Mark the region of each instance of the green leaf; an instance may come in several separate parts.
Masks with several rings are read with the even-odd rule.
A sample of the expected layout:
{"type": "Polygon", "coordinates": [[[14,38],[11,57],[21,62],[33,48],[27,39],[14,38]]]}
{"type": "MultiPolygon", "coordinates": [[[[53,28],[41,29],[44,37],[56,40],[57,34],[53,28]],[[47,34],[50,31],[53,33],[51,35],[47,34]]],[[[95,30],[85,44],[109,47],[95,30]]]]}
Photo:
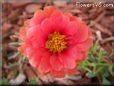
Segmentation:
{"type": "Polygon", "coordinates": [[[38,79],[37,78],[29,80],[29,83],[27,83],[31,85],[38,84],[38,79]]]}
{"type": "Polygon", "coordinates": [[[0,67],[2,67],[2,60],[0,60],[0,67]]]}
{"type": "Polygon", "coordinates": [[[103,76],[102,84],[105,85],[110,85],[111,84],[109,80],[104,77],[103,76]]]}
{"type": "Polygon", "coordinates": [[[20,64],[16,62],[14,63],[11,64],[11,62],[8,67],[12,69],[18,67],[19,65],[20,64]]]}
{"type": "Polygon", "coordinates": [[[89,78],[92,78],[96,76],[96,74],[92,72],[88,72],[87,75],[89,78]]]}
{"type": "Polygon", "coordinates": [[[114,74],[112,70],[112,64],[110,64],[106,62],[104,62],[102,58],[107,54],[106,52],[102,50],[97,40],[95,43],[88,53],[88,58],[77,66],[79,67],[77,68],[81,69],[86,72],[86,75],[90,78],[97,77],[95,76],[99,75],[103,78],[102,79],[103,84],[110,84],[110,83],[106,78],[110,77],[109,76],[110,73],[113,77],[114,75],[114,74]]]}
{"type": "Polygon", "coordinates": [[[106,77],[110,76],[109,75],[109,72],[107,70],[103,75],[106,77]]]}
{"type": "Polygon", "coordinates": [[[98,55],[98,62],[102,62],[102,59],[104,54],[102,50],[100,48],[98,55]]]}
{"type": "Polygon", "coordinates": [[[105,77],[108,77],[109,75],[109,69],[108,71],[107,66],[102,66],[102,70],[100,72],[101,75],[105,77]]]}
{"type": "Polygon", "coordinates": [[[96,57],[95,58],[92,54],[91,56],[89,56],[88,60],[91,62],[97,62],[96,57]]]}
{"type": "Polygon", "coordinates": [[[98,41],[96,41],[92,48],[90,50],[90,54],[93,53],[95,53],[98,47],[98,41]]]}
{"type": "Polygon", "coordinates": [[[7,79],[3,78],[2,81],[2,83],[0,84],[4,85],[8,85],[9,84],[7,79]]]}
{"type": "Polygon", "coordinates": [[[79,70],[80,69],[81,69],[86,66],[86,62],[87,64],[86,60],[82,62],[78,65],[79,70]]]}
{"type": "Polygon", "coordinates": [[[101,70],[102,72],[103,67],[101,66],[98,68],[97,69],[95,72],[96,74],[100,72],[101,70]]]}
{"type": "Polygon", "coordinates": [[[88,67],[83,67],[84,70],[88,72],[92,72],[91,71],[88,67]]]}
{"type": "Polygon", "coordinates": [[[109,70],[110,74],[114,77],[113,66],[112,64],[110,67],[109,65],[109,70]]]}

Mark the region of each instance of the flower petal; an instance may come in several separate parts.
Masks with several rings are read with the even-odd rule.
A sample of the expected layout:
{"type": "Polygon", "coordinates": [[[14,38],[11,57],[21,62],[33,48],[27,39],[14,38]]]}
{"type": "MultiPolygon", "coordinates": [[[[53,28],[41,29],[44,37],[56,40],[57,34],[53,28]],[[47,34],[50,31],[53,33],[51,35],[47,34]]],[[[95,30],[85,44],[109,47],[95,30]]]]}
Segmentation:
{"type": "Polygon", "coordinates": [[[29,62],[33,67],[37,68],[39,65],[42,57],[39,55],[34,54],[31,58],[30,60],[29,58],[29,62]],[[34,55],[35,55],[35,56],[34,57],[34,55]]]}
{"type": "Polygon", "coordinates": [[[44,12],[43,10],[39,10],[36,12],[35,13],[31,21],[31,25],[34,25],[41,24],[42,21],[46,18],[50,17],[52,13],[56,10],[56,8],[51,6],[47,6],[49,7],[44,8],[44,12]]]}
{"type": "Polygon", "coordinates": [[[65,72],[63,71],[59,71],[51,70],[51,73],[54,77],[61,78],[65,77],[65,72]]]}
{"type": "Polygon", "coordinates": [[[63,67],[63,65],[60,61],[58,57],[59,56],[54,56],[53,54],[50,58],[50,63],[53,69],[57,71],[60,71],[63,67]]]}
{"type": "Polygon", "coordinates": [[[92,38],[88,38],[87,40],[79,44],[77,44],[77,47],[84,51],[88,51],[92,45],[93,41],[92,38]]]}
{"type": "Polygon", "coordinates": [[[68,19],[67,22],[65,18],[64,20],[64,17],[61,12],[56,11],[54,12],[53,13],[49,19],[45,19],[41,24],[42,30],[44,35],[45,34],[47,36],[51,33],[56,32],[54,31],[59,32],[64,34],[65,29],[67,29],[67,26],[66,26],[68,23],[68,19]],[[61,22],[60,23],[60,21],[61,21],[61,22]]]}
{"type": "Polygon", "coordinates": [[[59,56],[59,57],[63,63],[64,64],[64,68],[69,69],[73,69],[76,65],[75,56],[75,52],[71,50],[69,50],[65,52],[59,56]]]}
{"type": "Polygon", "coordinates": [[[56,8],[52,6],[47,6],[49,7],[45,7],[44,10],[46,16],[49,17],[51,16],[53,12],[57,10],[56,8]]]}
{"type": "Polygon", "coordinates": [[[26,44],[24,43],[23,42],[19,48],[18,46],[18,51],[19,51],[23,54],[25,54],[26,44]]]}
{"type": "Polygon", "coordinates": [[[87,55],[86,57],[86,52],[85,52],[81,50],[77,47],[76,51],[77,49],[77,53],[76,60],[77,63],[82,61],[86,59],[87,55]]]}
{"type": "Polygon", "coordinates": [[[76,43],[79,43],[84,41],[87,40],[87,39],[89,35],[87,34],[89,34],[89,30],[86,24],[80,20],[78,18],[77,21],[76,21],[79,28],[78,29],[77,33],[75,37],[76,41],[75,39],[76,43]]]}
{"type": "Polygon", "coordinates": [[[76,67],[73,69],[71,69],[67,71],[67,74],[71,76],[72,75],[76,74],[77,72],[77,68],[76,67]]]}
{"type": "Polygon", "coordinates": [[[27,37],[26,35],[27,39],[25,39],[30,41],[28,42],[31,42],[34,48],[39,47],[44,47],[45,45],[45,41],[47,41],[43,38],[42,37],[42,31],[40,26],[38,24],[37,26],[31,27],[27,32],[27,37]]]}
{"type": "Polygon", "coordinates": [[[78,28],[79,30],[78,24],[75,23],[77,22],[72,21],[70,23],[69,21],[67,28],[66,27],[67,31],[66,29],[67,32],[64,33],[70,36],[74,36],[73,37],[77,34],[78,28]]]}
{"type": "Polygon", "coordinates": [[[50,71],[51,67],[50,69],[51,66],[49,60],[50,59],[49,55],[45,56],[47,55],[43,56],[39,65],[38,69],[41,74],[44,74],[50,71]]]}
{"type": "Polygon", "coordinates": [[[24,41],[26,37],[27,28],[28,30],[30,26],[29,27],[30,20],[29,19],[24,22],[24,26],[21,27],[19,33],[19,35],[20,39],[24,41]]]}
{"type": "Polygon", "coordinates": [[[64,13],[65,16],[69,17],[70,22],[71,21],[75,21],[76,19],[77,18],[70,13],[64,13]]]}

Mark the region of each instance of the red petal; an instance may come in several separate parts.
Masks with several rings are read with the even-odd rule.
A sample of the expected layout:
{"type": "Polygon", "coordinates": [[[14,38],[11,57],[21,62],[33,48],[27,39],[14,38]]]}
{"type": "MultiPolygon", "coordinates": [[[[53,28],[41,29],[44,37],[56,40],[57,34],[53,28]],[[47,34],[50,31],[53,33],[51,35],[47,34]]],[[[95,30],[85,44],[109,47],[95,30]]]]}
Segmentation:
{"type": "Polygon", "coordinates": [[[52,6],[47,6],[49,7],[45,7],[44,10],[46,16],[49,17],[50,17],[53,12],[57,10],[56,8],[52,6]]]}
{"type": "Polygon", "coordinates": [[[42,38],[42,33],[41,28],[38,24],[37,26],[31,27],[27,32],[27,37],[26,35],[27,41],[29,40],[32,44],[34,48],[40,47],[44,47],[45,45],[45,40],[46,39],[42,38]]]}
{"type": "Polygon", "coordinates": [[[26,20],[24,23],[24,26],[20,28],[19,35],[20,39],[24,41],[26,37],[27,28],[28,30],[29,28],[29,24],[30,20],[26,20]]]}
{"type": "MultiPolygon", "coordinates": [[[[64,27],[66,23],[65,22],[67,22],[67,21],[64,21],[63,14],[60,11],[55,11],[55,12],[53,12],[53,14],[51,15],[50,19],[49,19],[52,25],[54,26],[61,27],[61,28],[64,27]],[[65,23],[65,24],[64,23],[65,23]]],[[[58,28],[59,29],[59,28],[58,28]]]]}
{"type": "Polygon", "coordinates": [[[29,59],[29,63],[34,67],[35,67],[35,68],[39,66],[41,58],[42,57],[31,57],[33,58],[29,59]]]}
{"type": "Polygon", "coordinates": [[[75,15],[74,17],[71,13],[64,13],[65,16],[68,16],[70,21],[73,21],[77,19],[75,15]]]}
{"type": "Polygon", "coordinates": [[[25,43],[22,43],[20,47],[18,48],[18,52],[19,50],[22,54],[26,54],[25,53],[26,46],[25,43]]]}
{"type": "Polygon", "coordinates": [[[59,57],[63,63],[64,64],[64,68],[69,69],[71,69],[75,67],[76,65],[75,57],[75,53],[76,52],[72,51],[72,48],[71,50],[65,52],[65,53],[60,55],[59,57]]]}
{"type": "Polygon", "coordinates": [[[57,56],[51,56],[50,59],[50,63],[53,69],[57,71],[59,71],[63,68],[63,64],[62,64],[57,56]]]}
{"type": "Polygon", "coordinates": [[[75,60],[71,60],[70,57],[66,57],[65,59],[65,57],[63,58],[64,62],[64,67],[67,68],[71,69],[74,68],[76,63],[75,64],[75,60]]]}
{"type": "MultiPolygon", "coordinates": [[[[58,32],[64,32],[64,30],[68,28],[67,27],[66,25],[68,24],[68,20],[67,22],[63,17],[62,13],[58,11],[57,11],[53,12],[53,13],[49,19],[45,19],[41,24],[42,29],[43,33],[43,34],[47,35],[55,31],[58,32]],[[61,21],[61,22],[60,23],[60,21],[61,21]]],[[[68,31],[68,30],[67,29],[67,31],[68,31]]]]}
{"type": "Polygon", "coordinates": [[[87,55],[86,57],[86,52],[81,51],[78,47],[76,50],[77,50],[77,54],[76,59],[77,62],[80,62],[86,59],[87,55]]]}
{"type": "Polygon", "coordinates": [[[56,9],[55,7],[50,6],[45,8],[44,7],[44,11],[40,10],[39,10],[36,12],[35,13],[31,23],[33,25],[41,24],[42,21],[46,18],[50,17],[51,15],[56,9]]]}
{"type": "Polygon", "coordinates": [[[75,69],[68,70],[67,74],[71,76],[72,75],[76,74],[77,72],[77,68],[73,68],[75,69]]]}
{"type": "Polygon", "coordinates": [[[78,29],[79,28],[77,23],[73,21],[68,23],[67,29],[66,32],[67,30],[66,34],[74,37],[77,33],[78,29]]]}
{"type": "Polygon", "coordinates": [[[41,74],[44,74],[50,71],[50,68],[51,66],[49,62],[50,57],[46,56],[44,58],[43,56],[39,65],[38,70],[41,74]]]}
{"type": "Polygon", "coordinates": [[[41,61],[42,55],[42,53],[40,52],[36,52],[35,54],[31,53],[33,54],[30,58],[29,56],[29,61],[32,66],[34,67],[38,67],[41,61]]]}
{"type": "Polygon", "coordinates": [[[78,26],[78,30],[76,36],[75,37],[75,41],[78,43],[82,42],[86,40],[87,40],[89,33],[89,29],[85,23],[78,19],[77,18],[77,22],[76,20],[78,26]]]}
{"type": "Polygon", "coordinates": [[[51,73],[54,77],[61,78],[65,77],[64,69],[63,71],[58,71],[52,70],[51,73]]]}
{"type": "Polygon", "coordinates": [[[84,51],[88,51],[92,45],[93,40],[91,39],[93,38],[88,38],[87,40],[79,44],[77,44],[77,47],[84,51]]]}

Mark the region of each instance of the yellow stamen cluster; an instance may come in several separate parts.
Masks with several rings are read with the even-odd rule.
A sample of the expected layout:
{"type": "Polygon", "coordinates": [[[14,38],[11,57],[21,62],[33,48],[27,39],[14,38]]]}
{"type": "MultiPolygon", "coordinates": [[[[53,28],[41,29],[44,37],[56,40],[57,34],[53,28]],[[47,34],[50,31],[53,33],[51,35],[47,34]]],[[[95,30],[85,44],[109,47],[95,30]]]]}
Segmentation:
{"type": "Polygon", "coordinates": [[[67,46],[66,47],[67,42],[65,40],[65,36],[60,34],[59,32],[55,32],[51,34],[48,36],[48,39],[46,43],[46,48],[47,48],[54,53],[57,53],[58,51],[58,53],[64,50],[67,46]]]}

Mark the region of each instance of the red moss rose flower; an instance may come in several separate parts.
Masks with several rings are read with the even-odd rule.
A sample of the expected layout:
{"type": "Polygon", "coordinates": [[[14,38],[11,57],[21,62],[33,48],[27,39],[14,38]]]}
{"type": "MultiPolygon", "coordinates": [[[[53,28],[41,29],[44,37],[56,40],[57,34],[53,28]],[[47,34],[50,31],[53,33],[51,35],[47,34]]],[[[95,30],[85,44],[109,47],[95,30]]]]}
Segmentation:
{"type": "Polygon", "coordinates": [[[45,7],[44,10],[39,10],[36,12],[35,13],[32,19],[27,20],[24,25],[20,30],[20,38],[22,41],[22,43],[20,47],[19,46],[19,51],[23,53],[28,58],[31,65],[37,69],[39,73],[44,74],[50,74],[56,77],[64,77],[66,74],[71,75],[76,73],[78,63],[79,63],[86,59],[86,54],[88,50],[92,45],[92,40],[91,35],[92,37],[90,30],[85,23],[78,18],[69,13],[63,13],[56,8],[51,6],[47,7],[45,7]]]}

